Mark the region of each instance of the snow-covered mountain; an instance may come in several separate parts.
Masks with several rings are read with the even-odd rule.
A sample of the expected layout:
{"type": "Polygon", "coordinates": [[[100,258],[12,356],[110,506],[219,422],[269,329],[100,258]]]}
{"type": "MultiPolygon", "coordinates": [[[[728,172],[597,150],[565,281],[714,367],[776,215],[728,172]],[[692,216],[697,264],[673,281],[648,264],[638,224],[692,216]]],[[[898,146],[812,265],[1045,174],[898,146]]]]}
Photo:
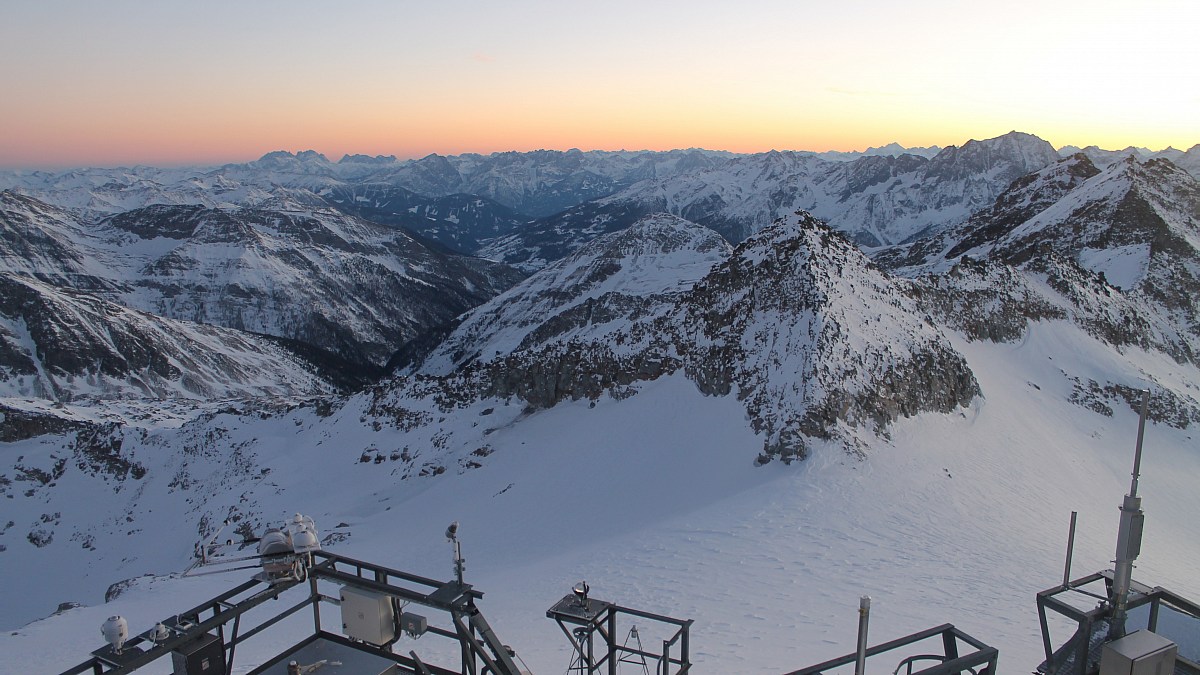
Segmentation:
{"type": "Polygon", "coordinates": [[[0,193],[0,220],[4,225],[0,251],[7,271],[29,275],[68,287],[99,292],[108,300],[170,318],[217,325],[298,340],[359,363],[383,365],[400,345],[422,332],[447,321],[511,285],[521,276],[509,269],[483,260],[435,252],[403,231],[329,210],[290,212],[243,208],[221,209],[198,206],[150,206],[123,212],[93,224],[81,223],[62,210],[8,191],[0,193]]]}
{"type": "MultiPolygon", "coordinates": [[[[581,576],[599,596],[697,621],[692,643],[702,667],[728,671],[781,671],[852,650],[855,602],[862,592],[876,596],[874,634],[883,639],[950,620],[1001,649],[1007,662],[1030,667],[1041,658],[1033,593],[1058,582],[1065,515],[1079,509],[1086,524],[1075,557],[1103,567],[1111,555],[1112,508],[1127,485],[1135,389],[1148,385],[1154,392],[1143,491],[1155,504],[1138,578],[1188,592],[1200,555],[1192,533],[1200,459],[1192,451],[1197,367],[1157,351],[1109,342],[1059,313],[1025,318],[1016,337],[990,338],[949,317],[991,313],[987,303],[962,302],[950,313],[931,300],[995,282],[969,274],[971,262],[934,280],[898,278],[873,265],[844,238],[804,214],[785,219],[730,250],[707,229],[663,215],[598,240],[467,315],[441,351],[433,351],[415,375],[348,397],[300,405],[237,404],[214,411],[98,415],[86,406],[12,405],[3,413],[25,432],[6,437],[2,489],[11,523],[0,532],[0,563],[11,576],[52,569],[61,583],[29,590],[8,606],[0,650],[9,663],[66,668],[87,653],[48,655],[32,646],[121,612],[139,626],[224,587],[212,577],[170,578],[188,563],[193,544],[229,519],[237,532],[250,533],[297,509],[318,517],[335,549],[436,577],[449,570],[440,535],[448,518],[463,521],[476,584],[491,622],[537,671],[551,670],[568,658],[543,611],[581,576]],[[19,625],[69,599],[88,605],[27,626],[19,625]],[[961,605],[983,592],[989,613],[961,605]]],[[[1031,272],[1024,283],[1040,293],[1056,286],[1031,272]]],[[[259,664],[269,653],[239,648],[240,659],[259,664]]]]}
{"type": "Polygon", "coordinates": [[[418,372],[424,375],[448,375],[466,366],[484,363],[526,349],[573,342],[615,339],[614,335],[628,330],[631,322],[654,318],[727,256],[732,248],[717,233],[674,216],[659,214],[648,216],[628,229],[595,239],[574,254],[555,263],[468,314],[459,326],[430,353],[421,359],[418,372]]]}
{"type": "Polygon", "coordinates": [[[327,195],[350,190],[352,197],[368,196],[352,193],[356,189],[400,188],[433,199],[464,194],[474,195],[526,215],[545,216],[610,193],[642,180],[701,170],[719,165],[735,155],[731,153],[692,149],[662,152],[640,151],[547,151],[495,153],[491,155],[428,156],[417,160],[398,161],[394,156],[347,156],[335,162],[312,150],[293,153],[285,151],[272,152],[255,161],[218,167],[81,169],[60,172],[16,171],[0,172],[0,189],[12,189],[62,207],[77,210],[90,217],[156,204],[198,204],[213,207],[233,206],[278,207],[281,199],[316,206],[327,195]]]}
{"type": "Polygon", "coordinates": [[[870,147],[861,152],[829,151],[817,153],[821,158],[839,161],[849,161],[866,156],[889,156],[898,157],[907,154],[931,158],[935,156],[943,149],[939,146],[917,147],[908,148],[896,142],[892,142],[886,145],[877,147],[870,147]]]}
{"type": "Polygon", "coordinates": [[[1189,172],[1196,178],[1200,180],[1200,143],[1185,151],[1170,147],[1155,152],[1145,148],[1128,147],[1122,150],[1106,150],[1094,145],[1082,149],[1075,146],[1065,146],[1059,149],[1059,155],[1066,157],[1077,154],[1084,154],[1096,167],[1105,168],[1114,163],[1133,157],[1143,162],[1149,159],[1166,159],[1189,172]]]}
{"type": "Polygon", "coordinates": [[[547,151],[496,153],[488,156],[471,154],[447,157],[434,155],[399,165],[387,180],[425,195],[442,196],[465,193],[482,196],[534,217],[548,216],[589,200],[605,196],[642,180],[693,172],[717,166],[727,161],[731,154],[696,149],[661,152],[547,151]]]}
{"type": "MultiPolygon", "coordinates": [[[[1200,348],[1200,212],[1200,182],[1167,160],[1153,159],[1142,163],[1132,156],[1100,171],[1081,153],[1016,182],[991,208],[941,235],[878,253],[875,260],[910,276],[925,272],[941,273],[941,283],[962,288],[968,277],[984,276],[970,283],[976,290],[1008,308],[998,313],[1022,325],[1026,317],[1069,316],[1084,329],[1117,346],[1134,345],[1163,352],[1178,361],[1196,363],[1200,348]],[[951,284],[945,278],[963,276],[951,284]]],[[[976,322],[982,317],[980,298],[963,296],[948,315],[976,322]],[[960,304],[976,304],[975,312],[963,312],[960,304]]]]}
{"type": "MultiPolygon", "coordinates": [[[[171,320],[101,300],[93,294],[55,287],[32,278],[5,273],[0,274],[0,397],[33,397],[59,401],[81,396],[107,398],[213,399],[331,394],[334,388],[313,364],[266,337],[235,330],[171,320]]],[[[330,378],[342,382],[347,373],[330,378]]]]}
{"type": "Polygon", "coordinates": [[[898,243],[960,222],[991,203],[1012,181],[1055,162],[1058,157],[1051,145],[1032,135],[1013,132],[997,138],[944,148],[931,159],[914,155],[865,156],[848,162],[827,161],[812,153],[772,152],[736,158],[712,169],[639,183],[625,190],[535,222],[484,247],[481,254],[532,270],[573,250],[598,234],[623,229],[650,212],[670,212],[713,229],[736,243],[781,217],[803,208],[861,244],[871,246],[898,243]]]}
{"type": "Polygon", "coordinates": [[[666,214],[647,217],[627,230],[601,238],[474,311],[416,371],[425,375],[448,375],[460,368],[464,382],[452,386],[492,396],[517,396],[536,407],[550,407],[563,400],[614,394],[681,369],[705,395],[735,395],[745,403],[755,431],[764,435],[761,460],[804,457],[812,440],[838,438],[852,445],[860,427],[881,434],[895,418],[930,410],[945,412],[967,405],[979,391],[969,369],[940,333],[921,319],[905,280],[888,278],[848,241],[803,212],[780,221],[727,254],[713,232],[666,214]]]}

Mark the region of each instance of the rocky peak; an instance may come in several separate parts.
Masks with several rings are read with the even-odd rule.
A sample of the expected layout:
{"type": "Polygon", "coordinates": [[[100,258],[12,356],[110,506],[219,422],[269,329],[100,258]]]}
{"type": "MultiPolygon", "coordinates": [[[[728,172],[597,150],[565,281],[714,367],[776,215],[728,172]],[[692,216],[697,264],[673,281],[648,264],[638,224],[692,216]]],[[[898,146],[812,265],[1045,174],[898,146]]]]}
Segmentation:
{"type": "Polygon", "coordinates": [[[1128,289],[1142,277],[1131,265],[1145,269],[1148,256],[1160,252],[1193,256],[1200,241],[1200,184],[1186,172],[1164,159],[1152,159],[1143,163],[1131,155],[1090,177],[997,241],[997,252],[1006,259],[1019,264],[1047,246],[1058,252],[1075,258],[1091,270],[1107,273],[1113,282],[1128,289]],[[1093,251],[1109,250],[1111,255],[1099,257],[1093,251]]]}
{"type": "Polygon", "coordinates": [[[950,146],[938,153],[931,161],[927,177],[946,179],[962,179],[973,175],[986,174],[996,179],[1010,181],[1054,163],[1059,159],[1058,154],[1048,142],[1030,134],[1013,131],[1001,136],[981,141],[971,140],[960,147],[950,146]]]}
{"type": "Polygon", "coordinates": [[[970,402],[979,391],[972,372],[937,329],[920,320],[907,283],[889,276],[870,262],[851,242],[803,211],[783,219],[739,245],[728,260],[718,266],[684,298],[683,337],[677,343],[688,374],[706,394],[723,395],[734,391],[744,400],[756,430],[764,435],[763,459],[804,457],[813,439],[839,439],[853,448],[856,429],[867,428],[882,434],[893,419],[931,410],[947,412],[970,402]]]}

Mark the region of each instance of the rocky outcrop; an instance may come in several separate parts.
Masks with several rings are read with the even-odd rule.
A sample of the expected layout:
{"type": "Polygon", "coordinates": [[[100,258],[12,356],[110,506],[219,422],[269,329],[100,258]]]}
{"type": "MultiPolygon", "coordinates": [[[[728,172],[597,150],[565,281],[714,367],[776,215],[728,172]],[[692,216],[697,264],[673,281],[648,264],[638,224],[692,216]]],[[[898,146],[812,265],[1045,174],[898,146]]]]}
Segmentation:
{"type": "Polygon", "coordinates": [[[809,439],[853,439],[850,429],[863,428],[882,435],[895,418],[926,412],[947,412],[968,404],[980,391],[971,370],[936,329],[922,320],[907,282],[890,277],[871,264],[851,242],[802,212],[781,221],[740,245],[727,262],[718,266],[684,299],[683,338],[676,341],[688,374],[704,392],[720,396],[734,391],[745,403],[755,429],[765,436],[763,457],[802,458],[808,454],[809,439]]]}
{"type": "Polygon", "coordinates": [[[764,439],[760,460],[804,458],[814,440],[836,440],[853,450],[858,432],[885,434],[894,419],[926,412],[947,412],[969,404],[980,392],[972,372],[935,327],[922,319],[911,282],[891,277],[870,263],[851,242],[804,212],[782,220],[728,252],[705,229],[668,215],[651,216],[627,231],[597,240],[576,254],[545,269],[469,316],[418,370],[421,384],[403,383],[416,398],[433,396],[446,411],[486,398],[519,399],[530,409],[548,408],[562,401],[630,396],[640,383],[681,371],[706,395],[735,396],[744,402],[751,425],[764,439]],[[661,270],[661,262],[673,255],[706,272],[694,282],[683,264],[661,270]],[[657,269],[652,284],[638,275],[657,269]]]}

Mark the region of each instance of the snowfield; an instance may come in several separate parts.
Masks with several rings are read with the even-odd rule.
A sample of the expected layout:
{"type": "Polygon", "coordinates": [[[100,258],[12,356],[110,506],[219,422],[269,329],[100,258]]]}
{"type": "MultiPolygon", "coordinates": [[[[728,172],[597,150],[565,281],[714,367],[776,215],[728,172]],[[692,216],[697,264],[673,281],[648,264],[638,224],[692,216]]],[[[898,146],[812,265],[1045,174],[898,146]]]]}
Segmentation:
{"type": "MultiPolygon", "coordinates": [[[[860,460],[832,447],[817,448],[806,462],[752,464],[761,441],[752,434],[736,397],[705,397],[678,374],[644,384],[632,399],[569,402],[527,416],[502,408],[480,418],[478,407],[446,419],[461,434],[485,434],[492,451],[477,469],[400,481],[391,463],[359,462],[357,447],[404,445],[405,433],[357,426],[354,399],[316,431],[308,408],[277,418],[230,423],[228,442],[251,441],[246,451],[271,473],[243,494],[276,521],[297,510],[313,516],[325,534],[344,521],[350,537],[333,551],[436,578],[451,577],[450,549],[442,534],[449,521],[460,520],[468,580],[486,594],[479,604],[498,633],[538,674],[566,670],[571,649],[544,611],[583,578],[595,597],[695,621],[691,639],[697,672],[783,672],[853,651],[859,595],[873,596],[871,642],[876,643],[948,621],[1000,650],[1003,672],[1029,672],[1042,658],[1033,594],[1060,581],[1069,511],[1080,511],[1074,576],[1110,567],[1120,498],[1128,490],[1137,414],[1123,407],[1108,418],[1067,402],[1073,387],[1062,372],[1102,379],[1113,374],[1115,352],[1063,322],[1043,322],[1018,344],[959,343],[985,394],[967,412],[902,419],[860,460]]],[[[123,614],[135,632],[240,582],[249,572],[171,579],[186,567],[195,539],[179,496],[158,492],[148,481],[136,502],[139,534],[126,537],[133,564],[88,565],[88,555],[111,561],[124,541],[97,542],[95,554],[71,545],[37,550],[54,555],[25,557],[12,542],[0,558],[7,583],[25,590],[7,593],[0,658],[12,672],[56,672],[81,661],[102,642],[97,629],[110,614],[123,614]],[[108,582],[153,571],[109,604],[101,599],[108,582]],[[68,599],[87,605],[27,625],[68,599]]],[[[1200,456],[1191,430],[1149,424],[1140,490],[1147,514],[1146,538],[1135,579],[1194,597],[1200,596],[1200,538],[1194,514],[1200,512],[1200,456]]],[[[304,614],[239,647],[234,672],[246,673],[311,627],[304,614]]],[[[36,452],[32,441],[0,446],[4,454],[36,452]]],[[[435,642],[405,640],[398,648],[423,650],[435,642]]],[[[1129,360],[1147,362],[1162,357],[1131,352],[1129,360]]],[[[198,476],[195,494],[214,485],[198,476]]]]}

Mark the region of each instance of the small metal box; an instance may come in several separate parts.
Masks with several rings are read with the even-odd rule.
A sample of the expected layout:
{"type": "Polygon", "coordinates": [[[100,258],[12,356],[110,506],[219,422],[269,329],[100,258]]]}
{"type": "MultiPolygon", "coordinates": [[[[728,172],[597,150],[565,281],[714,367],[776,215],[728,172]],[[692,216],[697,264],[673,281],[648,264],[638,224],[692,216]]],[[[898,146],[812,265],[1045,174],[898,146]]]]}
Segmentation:
{"type": "Polygon", "coordinates": [[[410,612],[403,612],[401,615],[401,627],[406,633],[415,638],[424,634],[428,628],[428,623],[426,617],[421,615],[410,612]]]}
{"type": "Polygon", "coordinates": [[[348,637],[379,646],[395,640],[395,615],[391,596],[370,591],[349,587],[342,587],[340,591],[341,611],[343,630],[348,637]]]}
{"type": "Polygon", "coordinates": [[[1147,630],[1139,630],[1104,645],[1101,660],[1100,675],[1169,675],[1173,673],[1178,649],[1174,642],[1147,630]]]}
{"type": "Polygon", "coordinates": [[[224,647],[217,635],[205,634],[179,647],[176,651],[172,652],[172,662],[175,675],[225,675],[226,669],[224,647]]]}

